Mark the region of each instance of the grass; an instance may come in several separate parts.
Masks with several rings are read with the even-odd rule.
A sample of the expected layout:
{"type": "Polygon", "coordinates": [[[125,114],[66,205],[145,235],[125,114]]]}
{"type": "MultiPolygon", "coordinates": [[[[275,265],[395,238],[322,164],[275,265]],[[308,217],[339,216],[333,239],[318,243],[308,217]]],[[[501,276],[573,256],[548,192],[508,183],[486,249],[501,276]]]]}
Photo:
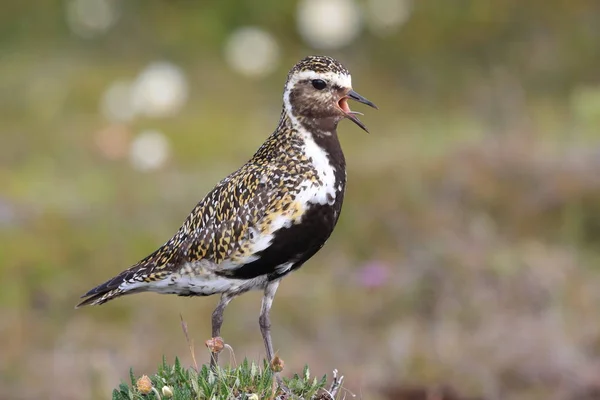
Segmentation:
{"type": "Polygon", "coordinates": [[[246,359],[238,366],[219,367],[215,373],[207,365],[203,365],[199,371],[192,367],[186,369],[176,357],[174,364],[169,365],[164,358],[156,374],[150,377],[143,375],[139,378],[130,370],[130,384],[124,383],[114,390],[112,396],[113,400],[131,400],[171,398],[175,400],[205,399],[242,400],[275,399],[331,399],[326,388],[326,375],[319,379],[311,376],[309,366],[305,367],[301,375],[295,374],[292,378],[283,380],[291,393],[286,393],[274,385],[273,373],[266,361],[261,364],[246,359]]]}
{"type": "Polygon", "coordinates": [[[223,342],[222,338],[213,338],[205,342],[210,355],[221,352],[224,348],[229,351],[233,365],[218,367],[214,370],[204,363],[199,369],[195,355],[194,342],[190,338],[186,321],[180,315],[182,328],[191,356],[193,367],[184,368],[177,356],[173,365],[169,365],[164,356],[156,374],[150,377],[145,374],[136,378],[132,368],[130,371],[130,385],[123,383],[112,392],[112,400],[131,400],[173,398],[175,400],[219,400],[248,400],[271,399],[283,400],[292,399],[302,400],[307,399],[335,399],[343,379],[334,371],[332,384],[328,391],[326,387],[327,378],[325,375],[320,379],[312,377],[308,365],[305,366],[301,375],[295,374],[290,378],[283,378],[286,389],[285,391],[276,383],[274,371],[281,372],[285,364],[277,355],[270,364],[265,360],[261,363],[244,358],[241,364],[237,365],[232,347],[223,342]]]}

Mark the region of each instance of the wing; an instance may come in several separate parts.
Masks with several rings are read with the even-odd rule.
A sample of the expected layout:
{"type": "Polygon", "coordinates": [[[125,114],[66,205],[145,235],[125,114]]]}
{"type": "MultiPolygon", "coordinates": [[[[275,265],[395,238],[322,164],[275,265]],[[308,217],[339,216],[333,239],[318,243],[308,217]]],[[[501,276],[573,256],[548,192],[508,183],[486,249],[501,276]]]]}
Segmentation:
{"type": "Polygon", "coordinates": [[[235,277],[235,270],[258,259],[263,251],[271,245],[275,232],[281,228],[288,227],[301,218],[304,207],[287,188],[296,186],[301,176],[287,175],[283,179],[279,167],[258,167],[249,167],[248,173],[227,183],[226,188],[219,190],[217,197],[209,204],[218,204],[218,208],[213,208],[202,205],[203,209],[198,214],[206,215],[198,226],[188,219],[182,228],[186,233],[185,244],[180,246],[181,257],[177,264],[199,261],[209,261],[214,267],[213,272],[219,275],[235,277]]]}
{"type": "Polygon", "coordinates": [[[278,178],[270,174],[268,176],[263,168],[255,167],[248,169],[246,174],[234,177],[230,180],[219,186],[202,201],[186,221],[180,230],[184,244],[179,250],[183,250],[182,261],[190,262],[205,260],[219,266],[235,260],[247,251],[258,226],[268,212],[274,199],[278,198],[279,185],[278,178]]]}
{"type": "Polygon", "coordinates": [[[83,297],[89,297],[79,305],[101,304],[115,297],[128,293],[143,291],[144,283],[162,280],[189,262],[205,260],[223,270],[232,269],[251,260],[261,231],[268,228],[271,219],[265,217],[269,210],[282,208],[281,201],[290,198],[283,193],[283,182],[274,169],[259,165],[248,164],[223,180],[197,204],[176,234],[159,249],[120,274],[86,293],[83,297]]]}

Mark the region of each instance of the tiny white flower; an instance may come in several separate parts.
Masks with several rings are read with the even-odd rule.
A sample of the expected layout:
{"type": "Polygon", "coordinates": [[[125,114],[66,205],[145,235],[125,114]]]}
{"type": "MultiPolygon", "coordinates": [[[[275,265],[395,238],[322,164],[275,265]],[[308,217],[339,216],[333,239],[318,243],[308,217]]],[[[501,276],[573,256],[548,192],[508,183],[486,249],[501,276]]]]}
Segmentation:
{"type": "Polygon", "coordinates": [[[162,393],[163,397],[168,398],[174,397],[173,396],[173,389],[170,387],[165,385],[165,386],[162,387],[162,393]]]}

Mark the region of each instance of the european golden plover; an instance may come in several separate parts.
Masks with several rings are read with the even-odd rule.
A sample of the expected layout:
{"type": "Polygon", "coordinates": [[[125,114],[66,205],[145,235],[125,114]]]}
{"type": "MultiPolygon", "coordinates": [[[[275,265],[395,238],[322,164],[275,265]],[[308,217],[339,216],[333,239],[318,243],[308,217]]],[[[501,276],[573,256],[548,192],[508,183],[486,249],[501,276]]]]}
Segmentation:
{"type": "MultiPolygon", "coordinates": [[[[156,251],[115,277],[87,292],[79,306],[102,304],[119,296],[146,291],[184,296],[222,295],[212,317],[212,336],[219,337],[225,308],[234,297],[253,289],[264,290],[259,322],[268,360],[272,362],[274,355],[270,332],[270,309],[281,278],[302,265],[320,250],[330,236],[339,218],[346,186],[346,164],[336,130],[339,122],[347,117],[367,132],[366,127],[349,107],[347,100],[352,99],[375,108],[374,104],[352,90],[350,72],[335,59],[323,56],[309,56],[296,64],[288,74],[283,97],[283,108],[278,126],[247,163],[224,179],[198,203],[176,234],[156,251]]],[[[213,368],[217,361],[216,356],[211,361],[213,368]]]]}

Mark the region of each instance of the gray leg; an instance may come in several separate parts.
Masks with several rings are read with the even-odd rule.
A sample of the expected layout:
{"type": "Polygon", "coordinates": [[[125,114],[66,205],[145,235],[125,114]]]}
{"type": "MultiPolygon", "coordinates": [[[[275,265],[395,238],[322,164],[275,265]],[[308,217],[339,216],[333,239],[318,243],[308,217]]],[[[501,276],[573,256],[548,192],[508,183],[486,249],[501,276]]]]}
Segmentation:
{"type": "MultiPolygon", "coordinates": [[[[220,332],[223,321],[223,315],[225,307],[227,306],[234,296],[224,293],[221,297],[219,302],[212,315],[212,337],[215,338],[220,336],[220,332]]],[[[218,362],[218,353],[211,353],[211,360],[210,365],[213,370],[215,369],[218,362]]]]}
{"type": "MultiPolygon", "coordinates": [[[[270,363],[273,361],[274,355],[273,347],[270,332],[271,324],[269,315],[275,294],[279,285],[280,280],[274,280],[276,281],[269,282],[265,288],[263,297],[259,322],[261,333],[263,337],[268,362],[270,363]]],[[[276,373],[275,376],[279,385],[283,387],[283,383],[279,373],[276,373]]]]}
{"type": "Polygon", "coordinates": [[[260,327],[265,346],[268,361],[270,362],[273,360],[274,354],[270,332],[271,325],[270,320],[270,310],[276,292],[279,285],[279,280],[275,281],[269,282],[265,288],[264,293],[259,320],[260,327]]]}

